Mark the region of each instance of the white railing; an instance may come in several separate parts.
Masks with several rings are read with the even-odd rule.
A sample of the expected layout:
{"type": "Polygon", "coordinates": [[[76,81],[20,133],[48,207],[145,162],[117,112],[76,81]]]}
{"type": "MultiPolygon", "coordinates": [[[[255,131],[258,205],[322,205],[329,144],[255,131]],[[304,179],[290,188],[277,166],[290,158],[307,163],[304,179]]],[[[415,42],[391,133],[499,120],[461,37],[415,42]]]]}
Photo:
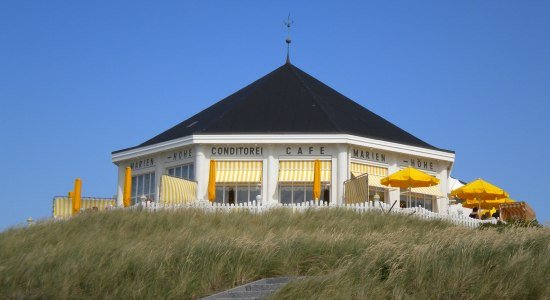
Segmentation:
{"type": "Polygon", "coordinates": [[[149,211],[166,210],[191,209],[200,209],[209,212],[224,212],[228,213],[234,211],[247,211],[251,213],[262,213],[275,208],[286,208],[296,212],[303,212],[313,209],[321,209],[342,208],[354,211],[358,213],[363,213],[371,211],[375,211],[413,217],[428,220],[442,220],[457,225],[475,228],[484,223],[489,223],[496,224],[497,220],[493,219],[489,220],[480,220],[471,218],[465,215],[436,213],[421,207],[406,208],[402,208],[378,201],[361,203],[336,205],[315,201],[311,201],[300,203],[289,204],[271,203],[266,205],[256,201],[234,204],[211,203],[207,201],[198,201],[193,203],[173,205],[166,205],[154,202],[147,202],[134,205],[131,209],[141,209],[149,211]]]}

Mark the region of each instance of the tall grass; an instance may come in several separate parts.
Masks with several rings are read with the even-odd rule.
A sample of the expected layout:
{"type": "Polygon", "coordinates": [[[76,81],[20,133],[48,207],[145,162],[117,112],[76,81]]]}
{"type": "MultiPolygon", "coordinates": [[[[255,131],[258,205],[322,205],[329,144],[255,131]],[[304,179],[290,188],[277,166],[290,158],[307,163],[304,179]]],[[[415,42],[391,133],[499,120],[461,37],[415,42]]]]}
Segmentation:
{"type": "Polygon", "coordinates": [[[499,233],[495,229],[475,230],[451,226],[442,222],[427,222],[404,217],[372,213],[360,214],[336,209],[310,212],[302,214],[277,209],[261,216],[246,213],[210,214],[194,210],[153,213],[121,210],[84,214],[68,221],[39,223],[29,228],[11,229],[0,234],[0,298],[172,298],[185,299],[196,298],[265,277],[299,275],[310,275],[309,279],[290,284],[277,294],[276,298],[358,299],[365,298],[478,298],[490,296],[501,298],[550,298],[550,232],[548,228],[509,229],[499,233]]]}

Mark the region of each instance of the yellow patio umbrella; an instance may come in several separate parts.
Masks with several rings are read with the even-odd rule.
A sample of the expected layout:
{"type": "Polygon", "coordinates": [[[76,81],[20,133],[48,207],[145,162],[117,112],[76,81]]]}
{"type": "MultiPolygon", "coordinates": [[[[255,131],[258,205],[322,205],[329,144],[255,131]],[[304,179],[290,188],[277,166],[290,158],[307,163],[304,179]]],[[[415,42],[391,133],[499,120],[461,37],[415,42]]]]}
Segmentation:
{"type": "Polygon", "coordinates": [[[380,183],[384,185],[393,187],[406,188],[409,193],[409,202],[410,204],[411,192],[411,188],[418,187],[426,187],[433,186],[439,184],[439,179],[431,175],[425,173],[417,169],[411,167],[407,167],[388,176],[380,180],[380,183]]]}
{"type": "Polygon", "coordinates": [[[512,203],[517,201],[514,200],[509,198],[500,198],[502,199],[492,200],[481,200],[467,199],[462,202],[462,206],[465,207],[469,208],[478,207],[481,209],[489,209],[493,208],[497,209],[500,204],[512,203]]]}
{"type": "Polygon", "coordinates": [[[211,159],[210,164],[209,178],[208,189],[208,197],[209,201],[214,202],[216,198],[216,161],[211,159]]]}
{"type": "Polygon", "coordinates": [[[320,172],[321,174],[321,164],[319,160],[315,160],[314,163],[314,172],[313,191],[313,196],[316,201],[320,199],[321,189],[320,172]]]}
{"type": "Polygon", "coordinates": [[[499,187],[492,184],[480,178],[452,191],[449,195],[457,197],[466,201],[477,202],[479,210],[482,208],[482,202],[487,201],[494,201],[491,207],[500,204],[497,199],[508,198],[509,194],[504,190],[499,187]]]}

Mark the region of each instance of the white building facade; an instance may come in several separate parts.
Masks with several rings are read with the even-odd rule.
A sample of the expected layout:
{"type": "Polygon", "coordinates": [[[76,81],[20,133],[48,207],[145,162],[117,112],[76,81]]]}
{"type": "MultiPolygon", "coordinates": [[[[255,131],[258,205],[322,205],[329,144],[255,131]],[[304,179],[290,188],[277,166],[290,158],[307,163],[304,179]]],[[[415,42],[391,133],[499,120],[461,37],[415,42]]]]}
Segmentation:
{"type": "MultiPolygon", "coordinates": [[[[148,196],[153,199],[158,199],[161,175],[168,175],[198,181],[197,199],[208,199],[207,192],[210,160],[215,160],[218,164],[228,162],[227,178],[231,181],[224,181],[217,183],[217,202],[227,203],[228,188],[235,191],[235,203],[253,201],[259,194],[263,202],[270,201],[284,203],[292,203],[312,200],[312,181],[301,179],[308,168],[291,170],[285,169],[285,162],[312,162],[317,159],[329,166],[329,178],[322,178],[322,191],[328,190],[329,194],[328,200],[323,193],[322,199],[334,204],[344,203],[344,182],[353,177],[352,167],[359,165],[374,167],[377,174],[390,174],[408,166],[412,166],[436,177],[441,181],[435,188],[440,192],[429,189],[423,194],[413,193],[416,198],[424,194],[422,206],[436,212],[446,212],[448,207],[447,197],[449,177],[454,161],[454,153],[446,152],[387,142],[349,135],[200,135],[150,146],[113,154],[112,161],[118,165],[118,205],[122,205],[122,195],[124,183],[124,171],[126,167],[132,167],[133,183],[133,200],[142,195],[148,196]],[[238,166],[238,162],[254,162],[257,176],[241,175],[249,170],[238,166]],[[284,177],[285,171],[294,175],[284,177]],[[230,180],[239,176],[244,178],[230,180]]],[[[405,191],[397,188],[385,187],[372,183],[373,194],[377,193],[383,202],[392,203],[406,197],[405,191]]]]}
{"type": "Polygon", "coordinates": [[[197,199],[207,201],[210,163],[216,161],[216,203],[239,203],[261,199],[262,203],[296,203],[313,200],[313,161],[321,161],[321,200],[334,205],[344,203],[344,182],[356,176],[369,173],[369,201],[375,198],[391,204],[397,201],[402,206],[421,206],[434,212],[447,212],[449,180],[455,157],[454,152],[434,147],[411,135],[330,88],[292,65],[288,63],[259,80],[137,147],[112,152],[112,160],[118,167],[118,205],[122,205],[125,170],[129,166],[132,170],[132,201],[144,196],[154,201],[159,198],[160,179],[163,174],[197,181],[197,199]],[[441,182],[436,187],[413,189],[410,201],[405,201],[409,195],[406,191],[380,185],[381,178],[408,166],[412,166],[438,178],[441,182]]]}

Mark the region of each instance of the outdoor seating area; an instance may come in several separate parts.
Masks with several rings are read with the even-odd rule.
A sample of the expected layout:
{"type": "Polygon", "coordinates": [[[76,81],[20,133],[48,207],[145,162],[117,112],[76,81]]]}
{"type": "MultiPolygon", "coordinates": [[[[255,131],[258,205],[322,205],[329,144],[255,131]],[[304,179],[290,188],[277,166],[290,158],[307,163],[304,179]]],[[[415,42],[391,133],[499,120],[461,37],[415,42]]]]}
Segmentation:
{"type": "Polygon", "coordinates": [[[528,221],[535,219],[535,213],[527,203],[518,201],[511,199],[509,194],[503,189],[480,178],[450,192],[450,196],[459,199],[463,207],[472,208],[470,215],[471,218],[485,220],[494,219],[506,222],[512,219],[528,221]]]}
{"type": "MultiPolygon", "coordinates": [[[[122,208],[143,209],[151,211],[170,209],[195,208],[210,211],[222,211],[227,212],[244,210],[256,213],[260,213],[275,208],[287,208],[297,212],[302,212],[309,209],[344,208],[359,212],[374,211],[412,216],[424,219],[446,220],[454,224],[471,227],[476,227],[483,223],[495,223],[515,219],[533,221],[536,216],[532,208],[524,202],[518,202],[509,198],[509,194],[501,188],[481,179],[475,180],[450,192],[450,196],[460,199],[462,207],[473,209],[469,215],[435,212],[421,205],[411,205],[411,196],[415,188],[433,187],[439,184],[439,179],[413,167],[407,167],[380,179],[375,177],[380,184],[389,188],[402,190],[408,195],[406,207],[397,203],[397,199],[392,203],[386,203],[377,198],[369,199],[369,174],[362,174],[345,182],[345,202],[341,204],[325,202],[320,199],[321,163],[317,159],[313,165],[313,199],[297,203],[282,203],[274,201],[263,201],[260,195],[255,200],[242,203],[216,203],[216,164],[213,160],[210,165],[210,177],[208,191],[208,201],[196,198],[197,182],[166,175],[161,175],[160,196],[158,202],[143,196],[137,201],[132,201],[132,176],[130,167],[126,169],[123,202],[122,208]]],[[[86,209],[104,210],[116,208],[116,199],[81,198],[82,181],[76,178],[73,190],[68,193],[68,197],[55,197],[53,203],[53,218],[66,218],[77,214],[86,209]]]]}

